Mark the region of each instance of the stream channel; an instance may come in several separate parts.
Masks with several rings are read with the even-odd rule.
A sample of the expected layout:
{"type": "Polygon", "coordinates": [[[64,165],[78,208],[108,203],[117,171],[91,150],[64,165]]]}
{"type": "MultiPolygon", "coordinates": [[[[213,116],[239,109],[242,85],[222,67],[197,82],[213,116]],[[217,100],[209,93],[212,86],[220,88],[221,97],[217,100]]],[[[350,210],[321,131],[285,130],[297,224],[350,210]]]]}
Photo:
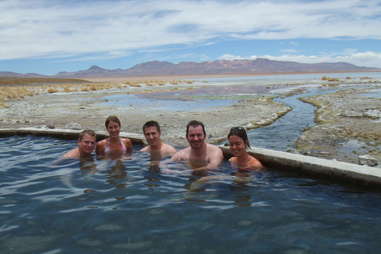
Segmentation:
{"type": "Polygon", "coordinates": [[[293,109],[270,125],[248,131],[248,136],[251,146],[255,147],[259,147],[281,151],[295,151],[295,142],[305,129],[314,125],[314,115],[315,107],[312,105],[301,101],[299,98],[332,93],[339,89],[315,87],[308,89],[303,93],[284,98],[280,97],[273,100],[275,101],[289,106],[293,109]]]}

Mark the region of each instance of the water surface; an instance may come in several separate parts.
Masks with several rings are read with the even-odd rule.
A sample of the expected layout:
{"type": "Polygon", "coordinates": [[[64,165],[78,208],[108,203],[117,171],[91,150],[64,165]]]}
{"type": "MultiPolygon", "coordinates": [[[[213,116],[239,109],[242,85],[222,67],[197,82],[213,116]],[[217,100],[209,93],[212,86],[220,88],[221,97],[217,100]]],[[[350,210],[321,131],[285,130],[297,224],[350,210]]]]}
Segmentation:
{"type": "MultiPolygon", "coordinates": [[[[59,156],[76,145],[74,141],[68,141],[49,138],[18,136],[0,139],[0,158],[2,162],[0,169],[0,212],[2,220],[0,239],[1,253],[236,253],[326,253],[372,253],[381,247],[380,236],[381,193],[299,176],[280,169],[275,169],[256,174],[248,184],[239,184],[229,180],[211,182],[194,192],[189,191],[189,186],[197,178],[185,172],[183,165],[171,163],[161,165],[161,172],[151,166],[147,155],[135,151],[130,161],[96,161],[83,165],[76,161],[55,161],[59,156]],[[167,169],[180,169],[183,174],[174,173],[167,169]]],[[[228,175],[232,169],[224,164],[218,174],[228,175]]]]}

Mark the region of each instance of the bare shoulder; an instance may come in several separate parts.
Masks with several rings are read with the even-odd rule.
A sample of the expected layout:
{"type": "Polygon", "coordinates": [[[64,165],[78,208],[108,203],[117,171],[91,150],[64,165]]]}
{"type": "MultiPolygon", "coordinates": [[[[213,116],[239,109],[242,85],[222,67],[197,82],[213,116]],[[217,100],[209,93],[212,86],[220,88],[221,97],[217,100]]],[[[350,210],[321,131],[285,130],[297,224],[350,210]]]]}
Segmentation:
{"type": "Polygon", "coordinates": [[[123,141],[127,148],[128,147],[132,147],[132,141],[128,138],[122,138],[122,143],[123,141]]]}
{"type": "Polygon", "coordinates": [[[79,158],[79,152],[78,148],[74,148],[63,155],[62,158],[67,159],[79,158]]]}
{"type": "Polygon", "coordinates": [[[163,144],[163,152],[166,154],[173,155],[177,152],[175,148],[172,146],[168,144],[164,143],[163,144]]]}
{"type": "Polygon", "coordinates": [[[223,156],[222,150],[217,146],[212,144],[207,144],[208,153],[210,153],[215,156],[223,156]]]}
{"type": "Polygon", "coordinates": [[[107,140],[108,139],[103,139],[99,141],[98,141],[96,145],[99,146],[104,146],[106,144],[107,140]]]}
{"type": "Polygon", "coordinates": [[[96,147],[96,154],[103,154],[104,152],[107,139],[103,139],[103,140],[97,142],[96,147]]]}
{"type": "Polygon", "coordinates": [[[148,145],[144,147],[139,151],[142,152],[150,152],[150,146],[148,145]]]}
{"type": "Polygon", "coordinates": [[[178,151],[172,156],[172,160],[175,161],[179,161],[188,160],[190,156],[190,148],[188,147],[183,149],[182,149],[178,151]]]}
{"type": "Polygon", "coordinates": [[[250,156],[249,167],[255,169],[263,169],[264,167],[260,161],[254,157],[252,156],[250,156]]]}

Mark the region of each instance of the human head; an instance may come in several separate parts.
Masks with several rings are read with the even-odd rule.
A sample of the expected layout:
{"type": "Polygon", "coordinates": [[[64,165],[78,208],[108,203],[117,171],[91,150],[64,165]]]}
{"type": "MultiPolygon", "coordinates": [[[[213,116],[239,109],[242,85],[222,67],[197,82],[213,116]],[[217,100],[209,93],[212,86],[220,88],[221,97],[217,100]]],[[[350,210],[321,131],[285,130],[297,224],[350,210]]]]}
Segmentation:
{"type": "Polygon", "coordinates": [[[161,136],[160,126],[158,122],[154,121],[147,121],[143,126],[143,133],[146,139],[147,143],[151,146],[159,146],[161,143],[160,134],[161,136]]]}
{"type": "Polygon", "coordinates": [[[115,138],[119,137],[121,125],[119,118],[113,115],[107,118],[105,122],[106,129],[109,134],[110,138],[115,138]]]}
{"type": "Polygon", "coordinates": [[[245,144],[246,148],[250,148],[250,144],[248,138],[245,128],[241,127],[232,127],[229,132],[228,137],[229,138],[231,136],[236,136],[242,139],[245,144]]]}
{"type": "Polygon", "coordinates": [[[205,145],[205,141],[206,135],[205,128],[202,122],[196,121],[197,120],[192,120],[187,124],[186,135],[187,140],[189,144],[192,149],[200,149],[205,145]]]}
{"type": "Polygon", "coordinates": [[[156,121],[154,121],[152,120],[147,122],[143,125],[142,130],[143,128],[143,133],[145,133],[145,129],[149,127],[156,127],[157,131],[160,133],[161,133],[160,126],[158,122],[156,121]]]}
{"type": "Polygon", "coordinates": [[[96,143],[96,135],[94,131],[93,130],[85,129],[87,130],[83,130],[79,135],[78,142],[78,148],[80,152],[80,154],[87,155],[91,154],[95,149],[96,143]]]}
{"type": "Polygon", "coordinates": [[[118,124],[119,126],[120,127],[121,127],[121,123],[118,117],[114,115],[112,115],[108,117],[107,118],[105,121],[105,125],[106,129],[107,129],[110,122],[114,122],[118,124]]]}
{"type": "Polygon", "coordinates": [[[196,120],[192,120],[189,122],[188,123],[186,127],[186,135],[188,138],[189,128],[190,127],[192,126],[193,127],[201,126],[203,131],[204,136],[206,136],[206,133],[204,124],[201,122],[196,120]]]}

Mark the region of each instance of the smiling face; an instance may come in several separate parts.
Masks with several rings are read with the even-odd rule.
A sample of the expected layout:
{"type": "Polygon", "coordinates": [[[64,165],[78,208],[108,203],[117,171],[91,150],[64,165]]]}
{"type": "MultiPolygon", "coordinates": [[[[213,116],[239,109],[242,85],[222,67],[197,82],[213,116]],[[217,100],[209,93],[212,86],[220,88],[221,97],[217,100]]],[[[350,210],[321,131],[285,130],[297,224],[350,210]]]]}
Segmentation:
{"type": "Polygon", "coordinates": [[[86,134],[81,138],[83,139],[78,140],[78,146],[80,153],[84,155],[88,155],[92,153],[95,149],[96,145],[96,140],[95,136],[91,136],[91,135],[86,134]]]}
{"type": "Polygon", "coordinates": [[[228,139],[230,146],[230,151],[232,152],[233,156],[237,157],[241,156],[245,151],[246,153],[246,144],[242,138],[234,135],[231,135],[228,139]]]}
{"type": "Polygon", "coordinates": [[[203,129],[201,125],[197,125],[199,126],[189,126],[188,131],[187,138],[188,142],[193,149],[198,149],[202,148],[205,143],[205,137],[203,129]]]}
{"type": "Polygon", "coordinates": [[[109,134],[110,137],[118,137],[120,132],[120,127],[119,123],[112,121],[110,121],[107,126],[107,130],[109,134]]]}
{"type": "Polygon", "coordinates": [[[147,126],[144,130],[144,135],[148,144],[154,146],[158,146],[160,143],[160,133],[157,128],[158,127],[152,126],[148,127],[147,126]]]}

